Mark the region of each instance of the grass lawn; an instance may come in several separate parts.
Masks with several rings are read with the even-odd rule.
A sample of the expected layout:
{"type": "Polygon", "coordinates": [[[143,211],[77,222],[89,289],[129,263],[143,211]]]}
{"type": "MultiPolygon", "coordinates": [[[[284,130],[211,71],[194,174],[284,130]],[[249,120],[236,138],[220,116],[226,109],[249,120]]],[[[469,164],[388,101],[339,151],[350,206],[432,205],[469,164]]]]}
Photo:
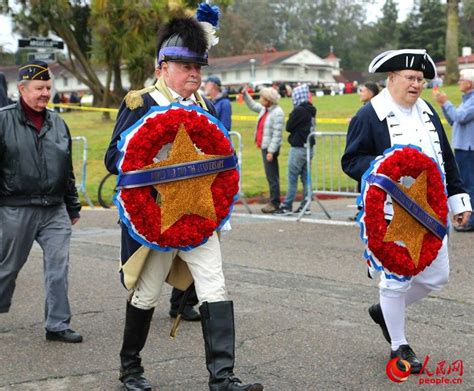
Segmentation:
{"type": "MultiPolygon", "coordinates": [[[[84,136],[88,139],[87,192],[92,201],[97,205],[97,192],[99,183],[106,173],[103,161],[104,154],[110,140],[115,120],[103,121],[101,112],[76,111],[61,114],[71,130],[72,136],[84,136]]],[[[243,147],[243,190],[246,196],[268,195],[268,187],[263,170],[261,154],[254,144],[255,119],[257,114],[249,110],[246,105],[233,102],[233,115],[240,116],[249,116],[254,118],[242,120],[234,120],[232,130],[238,132],[242,135],[243,147]]],[[[317,131],[335,131],[346,132],[349,119],[361,106],[357,93],[348,95],[326,96],[315,98],[313,102],[317,108],[317,131]]],[[[279,158],[280,166],[281,188],[283,195],[286,191],[287,183],[287,157],[289,149],[286,132],[284,132],[284,139],[279,158]]],[[[457,106],[461,100],[461,94],[457,86],[451,86],[441,89],[447,92],[452,102],[457,106]]],[[[281,106],[287,116],[291,111],[292,107],[291,98],[285,98],[281,100],[281,106]]],[[[432,103],[443,120],[441,111],[431,97],[431,90],[425,90],[422,97],[432,103]]],[[[317,154],[329,156],[329,151],[321,144],[317,154]]],[[[335,171],[333,177],[346,181],[345,175],[335,171]]],[[[337,167],[340,156],[333,156],[330,160],[335,160],[337,167]]],[[[450,138],[451,130],[448,124],[444,124],[450,138]]],[[[326,172],[325,184],[329,186],[329,176],[326,172]]],[[[319,177],[323,176],[323,168],[319,168],[319,177]]],[[[329,170],[327,161],[324,166],[325,171],[329,170]]],[[[84,199],[81,195],[81,201],[85,203],[84,199]]]]}

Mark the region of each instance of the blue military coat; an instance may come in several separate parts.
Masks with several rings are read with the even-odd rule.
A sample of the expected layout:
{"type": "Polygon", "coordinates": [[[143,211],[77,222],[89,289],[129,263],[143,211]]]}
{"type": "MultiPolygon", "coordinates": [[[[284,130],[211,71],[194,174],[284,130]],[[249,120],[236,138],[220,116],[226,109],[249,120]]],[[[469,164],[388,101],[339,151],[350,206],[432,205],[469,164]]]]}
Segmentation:
{"type": "MultiPolygon", "coordinates": [[[[357,181],[361,181],[362,176],[369,167],[371,162],[378,156],[382,155],[384,151],[392,146],[386,118],[381,121],[377,115],[370,101],[360,109],[350,122],[346,142],[346,148],[341,160],[342,168],[345,173],[357,181]]],[[[448,197],[457,194],[464,193],[463,185],[453,153],[445,132],[439,117],[429,103],[425,102],[431,110],[432,114],[427,113],[438,134],[444,163],[446,176],[448,197]]]]}
{"type": "MultiPolygon", "coordinates": [[[[139,107],[133,110],[129,109],[124,102],[122,102],[116,121],[111,141],[105,155],[105,164],[108,171],[114,174],[118,174],[117,164],[121,156],[120,152],[117,147],[117,143],[120,141],[121,133],[127,129],[135,123],[149,111],[150,107],[157,106],[156,101],[147,93],[142,96],[144,103],[142,107],[139,107]]],[[[121,234],[121,261],[123,265],[126,262],[132,254],[140,248],[141,244],[133,239],[129,234],[128,229],[124,224],[121,224],[122,231],[121,234]]],[[[214,116],[216,115],[215,109],[212,103],[208,100],[203,98],[207,106],[209,113],[214,116]]]]}

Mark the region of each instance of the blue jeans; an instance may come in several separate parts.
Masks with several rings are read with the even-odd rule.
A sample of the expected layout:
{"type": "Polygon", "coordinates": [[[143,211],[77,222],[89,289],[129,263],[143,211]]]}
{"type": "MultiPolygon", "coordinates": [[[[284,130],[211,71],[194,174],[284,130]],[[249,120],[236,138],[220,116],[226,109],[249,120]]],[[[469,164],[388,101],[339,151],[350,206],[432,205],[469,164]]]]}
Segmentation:
{"type": "MultiPolygon", "coordinates": [[[[460,173],[464,186],[464,188],[469,195],[471,199],[471,206],[474,202],[474,150],[465,150],[455,149],[455,158],[459,168],[460,173]]],[[[474,214],[472,214],[468,224],[474,226],[474,214]]]]}
{"type": "MultiPolygon", "coordinates": [[[[288,188],[287,193],[282,205],[283,208],[291,210],[294,199],[297,191],[298,177],[300,177],[303,185],[303,199],[301,203],[302,207],[306,202],[307,194],[308,190],[307,185],[307,172],[306,149],[305,147],[291,147],[289,152],[288,171],[288,188]]],[[[311,149],[311,160],[313,156],[313,149],[311,149]]]]}

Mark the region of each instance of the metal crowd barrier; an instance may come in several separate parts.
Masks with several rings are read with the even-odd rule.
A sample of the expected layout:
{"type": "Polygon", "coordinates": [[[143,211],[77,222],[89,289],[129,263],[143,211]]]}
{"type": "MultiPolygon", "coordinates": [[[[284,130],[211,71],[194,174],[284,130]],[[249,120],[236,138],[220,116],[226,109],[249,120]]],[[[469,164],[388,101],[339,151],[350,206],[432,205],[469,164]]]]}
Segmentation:
{"type": "Polygon", "coordinates": [[[342,171],[341,164],[341,158],[345,149],[346,137],[346,132],[311,132],[308,136],[306,141],[307,173],[308,193],[306,197],[306,202],[297,218],[298,222],[303,216],[305,211],[309,208],[312,198],[316,201],[328,218],[332,218],[319,199],[318,195],[352,196],[356,197],[360,194],[357,191],[357,182],[350,178],[342,171]],[[311,150],[310,143],[311,139],[315,139],[314,152],[312,162],[310,155],[311,150]]]}
{"type": "Polygon", "coordinates": [[[245,207],[249,214],[252,214],[251,210],[247,203],[245,199],[245,196],[243,192],[242,181],[242,157],[243,145],[241,133],[234,131],[229,132],[231,138],[234,137],[237,139],[237,147],[236,147],[234,142],[234,150],[236,151],[239,167],[239,198],[245,207]]]}
{"type": "Polygon", "coordinates": [[[94,206],[86,191],[87,163],[88,144],[86,137],[80,136],[72,137],[72,156],[73,168],[75,176],[76,182],[76,187],[79,193],[82,193],[87,202],[92,209],[94,206]]]}

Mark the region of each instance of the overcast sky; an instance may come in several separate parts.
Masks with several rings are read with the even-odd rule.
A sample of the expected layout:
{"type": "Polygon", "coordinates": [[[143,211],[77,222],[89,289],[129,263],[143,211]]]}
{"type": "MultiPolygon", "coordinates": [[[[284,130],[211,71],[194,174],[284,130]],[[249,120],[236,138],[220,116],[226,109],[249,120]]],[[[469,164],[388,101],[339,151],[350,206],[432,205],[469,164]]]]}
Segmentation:
{"type": "MultiPolygon", "coordinates": [[[[12,25],[10,19],[4,15],[0,15],[0,45],[2,45],[6,51],[15,52],[18,47],[17,43],[19,36],[12,34],[12,25]]],[[[374,22],[382,15],[381,10],[386,0],[376,0],[376,4],[369,8],[367,19],[370,22],[374,22]]],[[[399,21],[405,20],[406,16],[410,11],[413,5],[413,0],[397,0],[399,9],[399,21]]]]}
{"type": "MultiPolygon", "coordinates": [[[[405,20],[407,15],[411,10],[413,6],[413,0],[397,0],[394,2],[398,3],[398,21],[400,22],[405,20]]],[[[382,16],[382,8],[386,0],[376,0],[375,4],[372,12],[372,7],[369,8],[368,17],[368,21],[373,22],[382,16]]]]}

